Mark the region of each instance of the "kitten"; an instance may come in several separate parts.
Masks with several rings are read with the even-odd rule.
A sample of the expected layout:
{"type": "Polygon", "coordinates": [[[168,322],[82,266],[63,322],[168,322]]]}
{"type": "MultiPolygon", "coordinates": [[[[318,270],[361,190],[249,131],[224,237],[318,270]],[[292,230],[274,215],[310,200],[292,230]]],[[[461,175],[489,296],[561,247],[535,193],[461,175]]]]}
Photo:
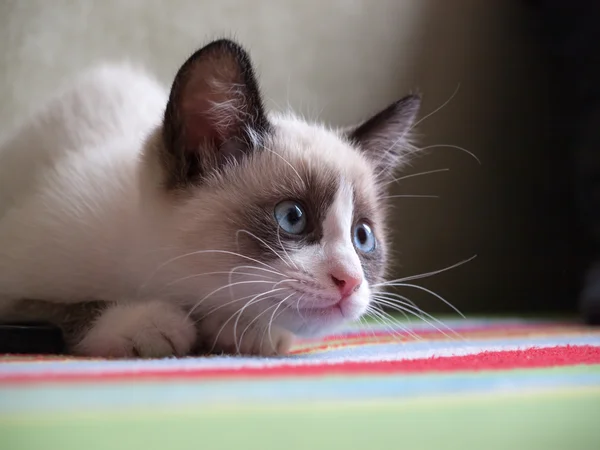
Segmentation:
{"type": "Polygon", "coordinates": [[[193,350],[265,355],[286,354],[294,335],[324,334],[345,322],[358,319],[368,310],[374,284],[383,279],[387,257],[384,193],[395,168],[406,158],[407,137],[421,103],[417,96],[406,96],[356,127],[336,131],[289,116],[266,114],[249,56],[237,43],[220,39],[198,50],[180,67],[169,93],[147,75],[127,67],[105,66],[86,72],[0,146],[0,318],[49,320],[62,326],[73,354],[108,357],[159,357],[188,354],[193,350]]]}

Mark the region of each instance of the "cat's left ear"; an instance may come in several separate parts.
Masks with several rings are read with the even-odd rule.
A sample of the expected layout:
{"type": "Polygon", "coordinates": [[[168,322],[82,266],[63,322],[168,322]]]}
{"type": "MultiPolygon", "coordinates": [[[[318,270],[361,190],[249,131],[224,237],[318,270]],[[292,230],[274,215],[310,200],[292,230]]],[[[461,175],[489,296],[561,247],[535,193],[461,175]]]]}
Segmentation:
{"type": "Polygon", "coordinates": [[[161,156],[167,175],[168,187],[181,187],[201,181],[204,176],[229,164],[235,163],[259,146],[259,139],[269,131],[269,123],[265,113],[254,72],[248,53],[236,43],[225,39],[210,43],[193,54],[181,67],[174,80],[164,118],[163,135],[165,150],[161,156]]]}
{"type": "Polygon", "coordinates": [[[377,174],[382,177],[391,176],[394,171],[402,162],[408,150],[409,136],[420,108],[421,100],[420,95],[409,95],[393,103],[358,126],[346,132],[347,137],[361,149],[374,166],[377,174]]]}

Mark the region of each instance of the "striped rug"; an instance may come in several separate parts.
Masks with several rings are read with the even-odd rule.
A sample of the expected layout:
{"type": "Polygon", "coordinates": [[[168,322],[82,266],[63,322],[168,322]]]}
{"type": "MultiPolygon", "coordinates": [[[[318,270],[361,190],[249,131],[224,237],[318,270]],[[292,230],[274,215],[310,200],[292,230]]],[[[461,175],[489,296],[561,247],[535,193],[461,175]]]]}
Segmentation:
{"type": "Polygon", "coordinates": [[[145,449],[227,449],[248,448],[271,449],[358,448],[389,449],[596,449],[600,448],[600,330],[567,322],[509,319],[447,321],[439,330],[427,325],[399,321],[391,325],[352,326],[333,337],[298,342],[291,355],[283,358],[249,358],[218,356],[178,359],[114,361],[60,357],[24,357],[9,354],[0,358],[0,449],[145,449]]]}

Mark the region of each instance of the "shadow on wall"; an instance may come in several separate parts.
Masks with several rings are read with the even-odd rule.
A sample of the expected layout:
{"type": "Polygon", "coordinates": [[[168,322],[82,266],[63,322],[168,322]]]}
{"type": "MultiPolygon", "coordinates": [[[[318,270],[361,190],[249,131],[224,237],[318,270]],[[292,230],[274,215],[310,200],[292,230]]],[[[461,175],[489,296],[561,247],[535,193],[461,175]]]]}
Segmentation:
{"type": "MultiPolygon", "coordinates": [[[[571,200],[562,180],[552,179],[548,148],[548,82],[528,11],[518,2],[483,2],[476,0],[445,2],[431,0],[427,3],[418,70],[415,77],[424,96],[423,116],[439,107],[458,89],[446,106],[422,122],[418,129],[422,137],[418,145],[431,148],[406,171],[412,173],[443,168],[450,171],[401,181],[395,189],[396,193],[440,195],[439,199],[399,199],[395,211],[395,243],[398,277],[439,269],[478,254],[477,259],[463,266],[418,282],[423,286],[441,294],[464,312],[575,310],[577,276],[580,264],[573,243],[571,200]],[[477,155],[481,165],[464,152],[441,144],[461,146],[477,155]]],[[[400,290],[428,312],[453,312],[434,296],[405,287],[400,290]]]]}

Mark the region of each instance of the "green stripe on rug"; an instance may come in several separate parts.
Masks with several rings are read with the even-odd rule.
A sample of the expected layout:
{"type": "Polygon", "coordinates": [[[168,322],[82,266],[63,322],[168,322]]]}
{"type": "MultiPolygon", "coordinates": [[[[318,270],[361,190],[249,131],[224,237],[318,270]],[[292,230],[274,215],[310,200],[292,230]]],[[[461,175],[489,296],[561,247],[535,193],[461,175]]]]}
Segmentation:
{"type": "Polygon", "coordinates": [[[281,450],[312,449],[377,450],[394,449],[421,450],[468,450],[472,449],[499,450],[564,450],[597,449],[600,441],[600,388],[532,392],[425,398],[384,402],[342,402],[327,404],[302,404],[248,407],[234,407],[179,410],[125,411],[110,414],[28,415],[3,418],[0,422],[0,448],[14,450],[138,450],[274,449],[281,450]]]}

